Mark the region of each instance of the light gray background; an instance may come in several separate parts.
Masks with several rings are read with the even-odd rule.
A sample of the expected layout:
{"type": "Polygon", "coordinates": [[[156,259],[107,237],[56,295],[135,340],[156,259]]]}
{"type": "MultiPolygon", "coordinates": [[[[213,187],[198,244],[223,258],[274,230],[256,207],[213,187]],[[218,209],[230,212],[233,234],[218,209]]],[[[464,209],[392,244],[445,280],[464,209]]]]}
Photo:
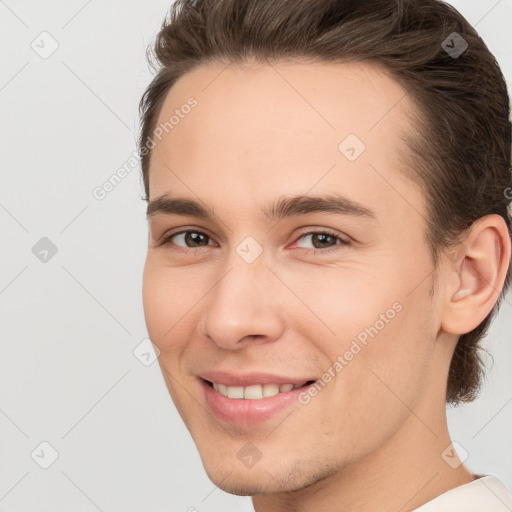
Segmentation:
{"type": "MultiPolygon", "coordinates": [[[[0,360],[1,414],[0,511],[185,511],[191,507],[201,511],[252,510],[250,499],[231,496],[216,488],[207,478],[194,445],[171,402],[157,363],[146,367],[131,352],[147,336],[142,307],[141,285],[147,238],[143,193],[138,166],[102,201],[91,194],[134,154],[138,126],[137,104],[151,77],[145,58],[145,49],[156,33],[171,1],[48,1],[0,0],[1,102],[0,160],[1,164],[0,214],[2,247],[0,286],[2,342],[0,360]],[[48,237],[59,251],[45,263],[36,258],[31,249],[43,237],[48,237]],[[48,441],[60,455],[46,471],[37,464],[50,461],[51,451],[39,443],[48,441]],[[59,44],[55,53],[43,59],[31,47],[32,41],[40,53],[51,50],[52,38],[59,44]]],[[[512,489],[512,341],[512,297],[510,293],[485,342],[495,358],[481,398],[474,403],[448,412],[452,437],[470,454],[467,463],[474,472],[495,474],[512,489]]],[[[509,83],[512,77],[512,0],[460,0],[452,3],[475,25],[500,63],[509,83]]]]}

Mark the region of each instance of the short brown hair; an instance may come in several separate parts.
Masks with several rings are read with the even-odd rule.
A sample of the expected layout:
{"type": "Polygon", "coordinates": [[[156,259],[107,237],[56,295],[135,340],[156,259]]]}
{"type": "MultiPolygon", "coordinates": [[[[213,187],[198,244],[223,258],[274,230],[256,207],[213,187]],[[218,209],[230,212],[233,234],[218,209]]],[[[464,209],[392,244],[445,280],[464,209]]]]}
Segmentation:
{"type": "MultiPolygon", "coordinates": [[[[427,200],[427,227],[425,235],[436,268],[440,250],[453,248],[476,220],[488,214],[498,214],[506,220],[510,236],[511,222],[508,208],[511,195],[511,141],[510,104],[505,81],[497,62],[475,30],[455,8],[438,0],[176,0],[156,37],[153,51],[159,71],[147,88],[140,102],[141,128],[139,143],[145,199],[149,200],[149,166],[151,154],[148,145],[166,95],[177,79],[201,64],[216,61],[231,61],[241,64],[250,57],[268,63],[282,59],[305,58],[317,61],[350,61],[376,63],[392,75],[408,92],[419,109],[417,135],[408,139],[411,175],[424,190],[427,200]],[[457,46],[459,52],[449,51],[457,46]]],[[[480,343],[497,311],[510,282],[510,262],[509,269],[500,295],[493,309],[480,325],[470,332],[460,336],[449,369],[446,400],[453,405],[474,400],[480,389],[485,366],[480,343]]]]}

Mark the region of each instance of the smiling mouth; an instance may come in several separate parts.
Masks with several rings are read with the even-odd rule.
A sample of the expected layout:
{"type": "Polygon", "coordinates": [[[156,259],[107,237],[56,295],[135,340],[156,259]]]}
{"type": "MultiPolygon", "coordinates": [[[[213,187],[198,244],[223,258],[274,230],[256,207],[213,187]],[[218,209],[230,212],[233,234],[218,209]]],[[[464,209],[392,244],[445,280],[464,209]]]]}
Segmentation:
{"type": "Polygon", "coordinates": [[[262,384],[255,384],[247,386],[230,386],[220,383],[213,382],[203,379],[206,383],[209,386],[222,395],[229,398],[238,399],[255,400],[272,397],[284,393],[300,388],[304,388],[309,386],[316,381],[311,380],[296,384],[287,383],[283,384],[270,383],[262,384]]]}

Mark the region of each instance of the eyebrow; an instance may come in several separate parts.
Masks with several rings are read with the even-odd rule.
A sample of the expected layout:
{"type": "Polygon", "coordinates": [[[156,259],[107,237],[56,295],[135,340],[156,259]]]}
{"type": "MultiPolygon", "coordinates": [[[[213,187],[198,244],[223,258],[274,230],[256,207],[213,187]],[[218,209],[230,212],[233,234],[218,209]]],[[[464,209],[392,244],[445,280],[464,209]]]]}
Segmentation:
{"type": "MultiPolygon", "coordinates": [[[[269,221],[275,221],[290,217],[322,212],[348,215],[377,219],[375,212],[355,201],[345,196],[336,194],[321,196],[314,196],[300,195],[288,197],[281,197],[262,209],[263,216],[269,221]]],[[[151,218],[157,214],[178,215],[186,215],[213,221],[215,216],[213,209],[201,203],[191,199],[178,197],[174,198],[164,195],[149,201],[147,209],[147,218],[151,218]]]]}

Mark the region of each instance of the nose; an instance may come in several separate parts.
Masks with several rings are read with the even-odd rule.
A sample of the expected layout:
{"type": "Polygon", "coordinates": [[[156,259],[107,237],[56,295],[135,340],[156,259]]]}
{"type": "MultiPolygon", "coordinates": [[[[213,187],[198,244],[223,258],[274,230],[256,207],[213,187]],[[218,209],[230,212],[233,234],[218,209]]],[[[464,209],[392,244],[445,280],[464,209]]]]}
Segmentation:
{"type": "Polygon", "coordinates": [[[203,325],[203,333],[214,343],[219,347],[228,350],[238,350],[250,344],[259,343],[267,343],[280,338],[284,329],[283,301],[280,296],[283,292],[283,286],[268,267],[263,257],[258,258],[255,262],[247,263],[235,254],[228,265],[228,269],[209,295],[205,313],[202,319],[203,325]]]}

